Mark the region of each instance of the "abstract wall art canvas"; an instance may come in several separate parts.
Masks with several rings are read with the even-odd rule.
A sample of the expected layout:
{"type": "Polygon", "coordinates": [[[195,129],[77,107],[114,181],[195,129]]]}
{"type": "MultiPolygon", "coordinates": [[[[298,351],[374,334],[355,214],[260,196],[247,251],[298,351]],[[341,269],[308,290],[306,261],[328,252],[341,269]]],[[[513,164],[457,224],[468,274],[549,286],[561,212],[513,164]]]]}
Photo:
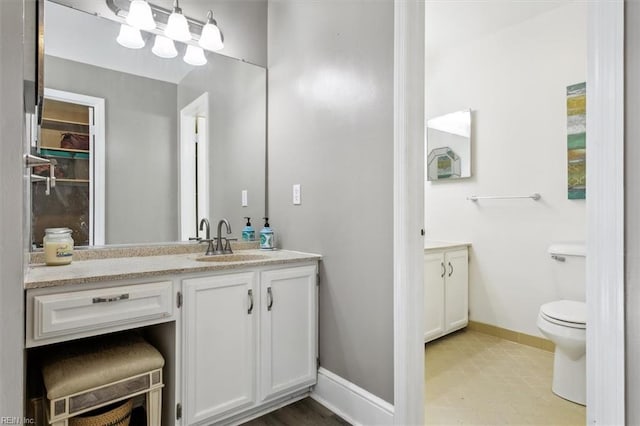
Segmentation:
{"type": "Polygon", "coordinates": [[[586,195],[586,82],[575,84],[567,87],[567,143],[568,153],[567,157],[568,165],[568,199],[585,199],[586,195]]]}

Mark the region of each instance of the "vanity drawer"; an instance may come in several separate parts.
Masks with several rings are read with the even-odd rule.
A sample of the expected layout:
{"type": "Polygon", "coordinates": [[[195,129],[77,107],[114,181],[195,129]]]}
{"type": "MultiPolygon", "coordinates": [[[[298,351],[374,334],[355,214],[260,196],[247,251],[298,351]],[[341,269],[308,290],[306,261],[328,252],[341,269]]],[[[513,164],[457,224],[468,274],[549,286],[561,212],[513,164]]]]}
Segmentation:
{"type": "Polygon", "coordinates": [[[151,319],[173,316],[173,294],[171,281],[156,282],[79,291],[75,291],[50,294],[34,295],[31,303],[33,324],[32,337],[33,341],[37,341],[71,335],[75,335],[79,333],[139,322],[151,319]]]}

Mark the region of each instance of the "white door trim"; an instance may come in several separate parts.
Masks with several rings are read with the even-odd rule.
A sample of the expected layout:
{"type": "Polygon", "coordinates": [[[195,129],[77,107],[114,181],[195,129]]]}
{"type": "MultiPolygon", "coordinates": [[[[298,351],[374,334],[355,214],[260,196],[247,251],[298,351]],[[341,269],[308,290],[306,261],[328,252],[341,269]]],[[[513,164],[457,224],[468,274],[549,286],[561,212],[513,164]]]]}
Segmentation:
{"type": "Polygon", "coordinates": [[[624,312],[624,2],[620,0],[588,2],[587,114],[587,275],[586,292],[588,325],[587,333],[587,424],[625,424],[625,335],[624,312]]]}
{"type": "Polygon", "coordinates": [[[209,218],[209,128],[209,96],[207,91],[180,110],[180,134],[178,150],[179,201],[180,199],[179,218],[180,240],[187,240],[191,237],[202,236],[197,231],[198,221],[202,218],[209,218]],[[196,149],[198,154],[198,162],[197,166],[199,171],[197,178],[198,195],[196,192],[196,177],[194,173],[196,169],[196,149]],[[199,125],[197,135],[195,131],[196,122],[205,126],[199,125]],[[196,202],[198,207],[198,217],[196,217],[196,202]]]}
{"type": "Polygon", "coordinates": [[[420,234],[424,219],[424,137],[425,127],[424,104],[424,78],[425,36],[424,27],[425,21],[424,2],[413,0],[395,0],[394,5],[394,309],[394,423],[398,425],[422,425],[424,417],[424,388],[423,293],[423,239],[420,234]]]}

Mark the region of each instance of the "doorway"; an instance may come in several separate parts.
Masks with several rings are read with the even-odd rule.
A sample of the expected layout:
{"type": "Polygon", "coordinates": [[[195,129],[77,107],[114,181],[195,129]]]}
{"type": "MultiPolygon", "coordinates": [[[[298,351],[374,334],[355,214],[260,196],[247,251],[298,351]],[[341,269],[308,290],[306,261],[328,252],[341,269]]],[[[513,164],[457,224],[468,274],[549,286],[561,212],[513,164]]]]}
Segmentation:
{"type": "Polygon", "coordinates": [[[180,138],[179,151],[180,199],[180,237],[182,241],[204,236],[199,234],[198,224],[200,219],[209,217],[209,189],[210,185],[209,176],[209,104],[209,96],[206,92],[182,109],[180,113],[180,138]]]}
{"type": "MultiPolygon", "coordinates": [[[[587,177],[590,199],[598,202],[587,203],[587,299],[599,302],[586,304],[591,324],[587,329],[587,342],[599,342],[587,346],[587,423],[623,424],[625,417],[624,314],[624,234],[623,151],[624,1],[611,2],[592,2],[588,4],[587,110],[592,111],[587,117],[591,155],[587,157],[587,177]],[[598,369],[598,365],[609,365],[608,370],[598,369]]],[[[424,94],[417,92],[424,77],[422,60],[416,54],[424,40],[424,9],[420,2],[395,2],[395,72],[396,96],[395,117],[395,220],[394,324],[395,336],[395,424],[422,424],[423,405],[422,390],[423,357],[417,358],[416,349],[422,346],[422,335],[416,325],[422,317],[421,276],[422,256],[415,252],[417,235],[423,222],[423,213],[415,201],[422,196],[416,185],[422,186],[422,156],[414,141],[420,141],[424,126],[424,117],[416,117],[424,94]]]]}

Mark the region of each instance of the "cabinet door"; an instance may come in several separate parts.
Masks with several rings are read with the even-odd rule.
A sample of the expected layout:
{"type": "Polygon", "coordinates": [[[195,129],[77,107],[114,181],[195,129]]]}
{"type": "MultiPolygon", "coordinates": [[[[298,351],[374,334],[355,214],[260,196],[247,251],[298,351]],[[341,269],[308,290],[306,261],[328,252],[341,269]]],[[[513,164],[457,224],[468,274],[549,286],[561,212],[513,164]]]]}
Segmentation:
{"type": "Polygon", "coordinates": [[[302,388],[315,384],[317,377],[317,292],[316,280],[317,265],[311,265],[263,272],[261,278],[261,330],[260,335],[261,349],[260,353],[261,363],[261,400],[273,398],[293,390],[302,388]]]}
{"type": "Polygon", "coordinates": [[[184,295],[183,352],[185,382],[183,400],[187,425],[198,424],[211,424],[216,420],[251,406],[255,403],[256,351],[256,338],[255,333],[257,310],[257,299],[252,309],[252,296],[255,300],[255,272],[241,273],[183,280],[184,295]]]}
{"type": "Polygon", "coordinates": [[[425,254],[424,261],[424,299],[425,305],[424,328],[424,338],[425,342],[429,341],[442,335],[445,331],[444,322],[444,306],[445,302],[444,285],[445,266],[443,253],[431,253],[425,254]]]}
{"type": "Polygon", "coordinates": [[[445,303],[446,320],[445,327],[447,332],[465,327],[468,323],[468,252],[466,248],[445,253],[446,274],[445,277],[445,303]]]}

